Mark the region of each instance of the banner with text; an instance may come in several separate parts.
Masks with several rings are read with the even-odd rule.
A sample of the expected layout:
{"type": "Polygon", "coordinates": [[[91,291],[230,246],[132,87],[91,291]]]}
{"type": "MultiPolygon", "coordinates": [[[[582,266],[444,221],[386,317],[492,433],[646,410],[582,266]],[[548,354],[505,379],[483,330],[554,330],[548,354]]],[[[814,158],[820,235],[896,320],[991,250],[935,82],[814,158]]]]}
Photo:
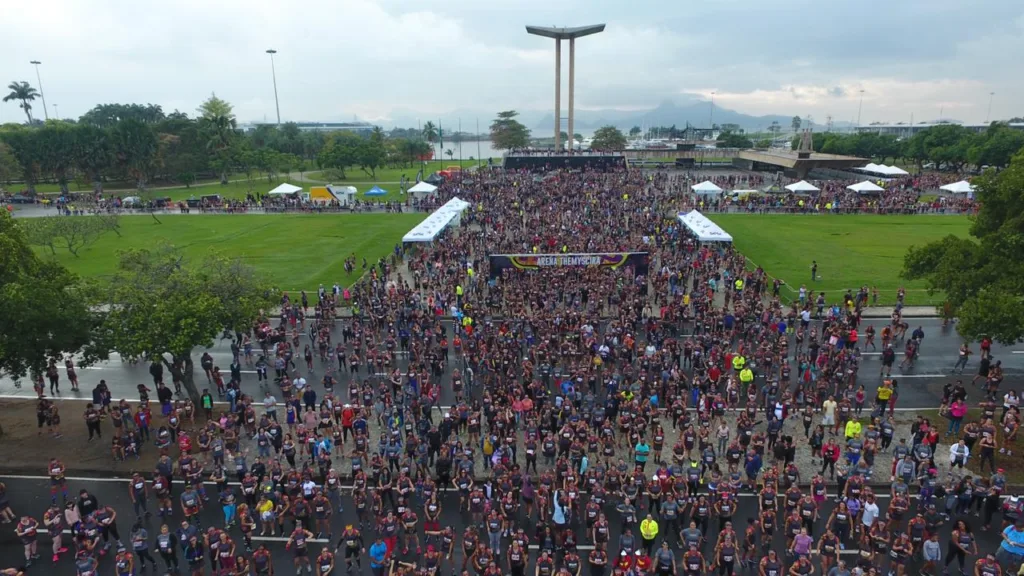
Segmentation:
{"type": "Polygon", "coordinates": [[[633,267],[635,275],[647,275],[649,264],[649,254],[645,252],[622,252],[620,253],[583,253],[555,254],[498,254],[489,256],[490,272],[492,278],[499,276],[505,269],[532,270],[539,270],[547,268],[579,268],[579,267],[616,269],[626,266],[633,267]]]}

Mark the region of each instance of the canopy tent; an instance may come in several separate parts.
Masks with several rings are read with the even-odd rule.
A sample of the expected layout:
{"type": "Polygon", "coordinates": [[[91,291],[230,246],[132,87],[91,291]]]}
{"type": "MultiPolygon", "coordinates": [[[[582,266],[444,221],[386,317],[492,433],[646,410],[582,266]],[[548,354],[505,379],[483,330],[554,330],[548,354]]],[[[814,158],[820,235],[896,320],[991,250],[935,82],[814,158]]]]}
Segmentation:
{"type": "Polygon", "coordinates": [[[975,187],[965,180],[962,180],[957,182],[941,186],[940,189],[946,191],[956,194],[969,194],[974,193],[975,187]]]}
{"type": "Polygon", "coordinates": [[[438,187],[429,183],[421,181],[409,189],[408,192],[413,193],[413,192],[420,193],[428,193],[436,191],[438,187]]]}
{"type": "Polygon", "coordinates": [[[801,181],[785,186],[785,189],[791,192],[802,192],[806,193],[819,191],[820,189],[802,179],[801,181]]]}
{"type": "Polygon", "coordinates": [[[876,193],[884,191],[885,189],[867,180],[859,183],[847,186],[847,189],[863,194],[872,193],[876,193]]]}
{"type": "Polygon", "coordinates": [[[415,200],[421,200],[435,196],[437,191],[438,187],[426,182],[420,181],[408,190],[409,197],[415,200]]]}
{"type": "Polygon", "coordinates": [[[908,175],[908,172],[900,168],[893,166],[889,166],[881,164],[870,163],[865,166],[857,169],[859,170],[890,177],[908,175]]]}
{"type": "Polygon", "coordinates": [[[388,193],[387,191],[375,185],[371,189],[364,193],[364,197],[378,197],[387,195],[388,193]]]}
{"type": "Polygon", "coordinates": [[[302,191],[302,187],[297,186],[287,183],[283,183],[278,186],[267,193],[269,195],[289,195],[298,192],[302,191]]]}
{"type": "Polygon", "coordinates": [[[461,215],[471,204],[456,197],[450,200],[432,213],[424,220],[403,236],[402,243],[418,243],[431,242],[445,229],[451,225],[458,225],[461,219],[461,215]]]}
{"type": "Polygon", "coordinates": [[[723,189],[709,181],[705,181],[691,187],[694,192],[701,194],[709,194],[713,195],[722,193],[723,189]]]}
{"type": "Polygon", "coordinates": [[[719,226],[698,211],[694,210],[688,213],[677,213],[678,220],[701,242],[732,242],[734,239],[719,226]]]}

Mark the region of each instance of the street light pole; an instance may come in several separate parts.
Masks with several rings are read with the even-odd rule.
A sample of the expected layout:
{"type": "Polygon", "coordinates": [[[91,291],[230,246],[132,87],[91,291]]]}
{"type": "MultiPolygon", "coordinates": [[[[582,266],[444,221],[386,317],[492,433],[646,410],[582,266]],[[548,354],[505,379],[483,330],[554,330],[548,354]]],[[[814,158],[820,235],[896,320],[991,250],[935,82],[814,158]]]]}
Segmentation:
{"type": "Polygon", "coordinates": [[[60,120],[58,104],[54,103],[53,106],[55,109],[55,119],[60,120]]]}
{"type": "Polygon", "coordinates": [[[280,126],[281,122],[279,105],[278,94],[276,84],[276,71],[274,63],[274,55],[278,52],[274,49],[269,49],[265,51],[270,55],[270,57],[272,68],[272,74],[275,100],[275,104],[277,121],[277,125],[280,126]]]}
{"type": "Polygon", "coordinates": [[[41,62],[37,60],[34,60],[29,63],[34,65],[37,75],[37,82],[39,86],[39,90],[42,101],[45,119],[48,120],[48,112],[43,88],[39,71],[39,66],[41,62]]]}
{"type": "Polygon", "coordinates": [[[990,92],[990,99],[988,107],[988,111],[987,111],[985,123],[988,124],[990,119],[992,103],[994,95],[994,92],[990,92]]]}
{"type": "Polygon", "coordinates": [[[714,99],[715,91],[712,91],[711,94],[710,104],[709,117],[709,129],[713,131],[713,117],[714,99]]]}
{"type": "Polygon", "coordinates": [[[861,116],[864,90],[862,89],[858,92],[860,93],[860,97],[858,109],[857,125],[858,129],[861,125],[861,116]]]}

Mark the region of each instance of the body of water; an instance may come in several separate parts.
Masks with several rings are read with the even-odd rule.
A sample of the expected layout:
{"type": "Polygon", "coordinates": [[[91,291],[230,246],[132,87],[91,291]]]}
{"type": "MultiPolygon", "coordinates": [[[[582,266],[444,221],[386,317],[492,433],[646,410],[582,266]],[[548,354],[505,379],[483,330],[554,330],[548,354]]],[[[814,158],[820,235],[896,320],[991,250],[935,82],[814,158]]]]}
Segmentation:
{"type": "Polygon", "coordinates": [[[490,157],[497,158],[501,157],[502,151],[493,148],[490,140],[483,140],[478,142],[474,141],[455,142],[451,141],[445,141],[442,149],[440,143],[434,143],[434,158],[440,160],[449,160],[449,156],[444,152],[449,149],[454,153],[451,160],[457,163],[460,157],[460,145],[461,147],[461,158],[465,161],[471,157],[476,158],[486,158],[490,157]]]}

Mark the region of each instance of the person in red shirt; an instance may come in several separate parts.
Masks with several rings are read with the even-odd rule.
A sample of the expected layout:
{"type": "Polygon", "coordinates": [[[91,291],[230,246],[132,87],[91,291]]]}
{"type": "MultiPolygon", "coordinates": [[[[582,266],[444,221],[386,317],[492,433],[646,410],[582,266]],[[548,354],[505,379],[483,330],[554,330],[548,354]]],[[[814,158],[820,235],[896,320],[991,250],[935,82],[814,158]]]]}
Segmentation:
{"type": "Polygon", "coordinates": [[[635,559],[634,563],[637,571],[642,574],[650,573],[653,562],[649,555],[643,550],[635,550],[635,559]]]}
{"type": "Polygon", "coordinates": [[[622,550],[618,558],[615,563],[615,568],[624,572],[627,572],[633,567],[634,561],[633,557],[630,556],[626,550],[622,550]]]}

